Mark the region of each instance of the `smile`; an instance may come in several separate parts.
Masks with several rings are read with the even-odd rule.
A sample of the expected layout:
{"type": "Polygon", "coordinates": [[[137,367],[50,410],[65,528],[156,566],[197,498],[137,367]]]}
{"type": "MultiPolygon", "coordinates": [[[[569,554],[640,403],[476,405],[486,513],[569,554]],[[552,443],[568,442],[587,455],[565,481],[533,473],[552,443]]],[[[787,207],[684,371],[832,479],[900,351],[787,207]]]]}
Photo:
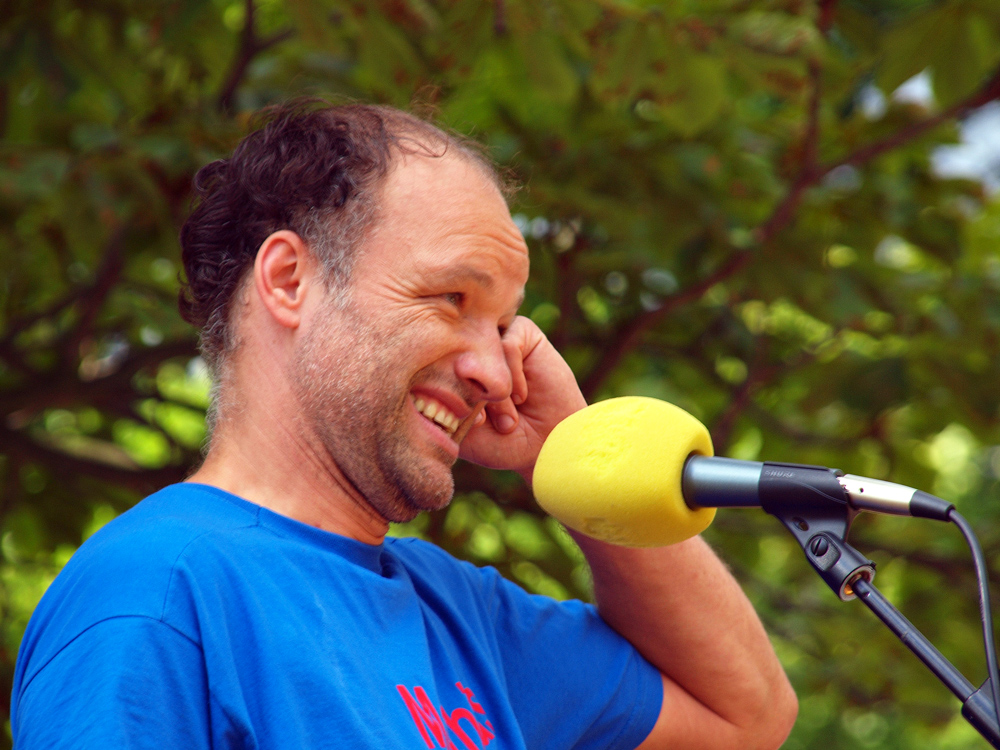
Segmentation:
{"type": "Polygon", "coordinates": [[[424,396],[415,396],[413,399],[416,410],[426,417],[434,422],[443,430],[452,436],[459,427],[460,421],[449,409],[439,402],[431,398],[424,396]]]}

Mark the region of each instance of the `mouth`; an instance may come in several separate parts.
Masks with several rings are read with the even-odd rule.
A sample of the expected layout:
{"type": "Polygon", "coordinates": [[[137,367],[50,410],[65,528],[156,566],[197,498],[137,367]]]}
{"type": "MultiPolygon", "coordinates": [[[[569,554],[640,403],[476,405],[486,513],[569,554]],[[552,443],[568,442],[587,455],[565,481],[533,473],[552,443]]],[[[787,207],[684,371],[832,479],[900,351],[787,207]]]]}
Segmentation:
{"type": "Polygon", "coordinates": [[[418,412],[428,419],[449,436],[454,436],[462,421],[442,403],[426,395],[417,396],[410,394],[415,407],[418,412]]]}

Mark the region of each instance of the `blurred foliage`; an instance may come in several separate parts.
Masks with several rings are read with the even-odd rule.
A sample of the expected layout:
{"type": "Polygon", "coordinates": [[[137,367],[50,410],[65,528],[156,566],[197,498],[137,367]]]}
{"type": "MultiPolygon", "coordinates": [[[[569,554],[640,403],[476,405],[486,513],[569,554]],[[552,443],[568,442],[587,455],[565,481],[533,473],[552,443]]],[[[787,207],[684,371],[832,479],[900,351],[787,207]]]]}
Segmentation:
{"type": "MultiPolygon", "coordinates": [[[[957,138],[956,120],[1000,95],[1000,5],[990,0],[719,0],[167,0],[8,0],[0,4],[0,450],[0,682],[8,693],[17,644],[34,603],[80,541],[144,493],[182,477],[198,459],[209,387],[192,332],[177,315],[178,231],[188,209],[193,171],[233,148],[259,106],[303,94],[413,106],[478,139],[525,184],[512,208],[531,248],[534,269],[523,311],[542,326],[574,367],[589,399],[639,393],[674,401],[709,424],[719,454],[830,465],[927,489],[954,501],[978,529],[993,568],[1000,564],[1000,298],[1000,206],[977,182],[940,179],[930,169],[932,149],[957,138]],[[897,86],[922,70],[929,75],[934,97],[923,104],[890,96],[897,86]]],[[[859,604],[843,604],[820,582],[779,523],[757,511],[728,511],[707,532],[757,605],[800,696],[803,710],[787,748],[985,748],[958,714],[957,701],[859,604]]],[[[588,597],[587,568],[563,529],[539,512],[520,480],[459,465],[459,495],[449,509],[394,530],[426,537],[467,560],[492,564],[533,592],[588,597]]],[[[851,540],[879,563],[879,587],[976,683],[985,677],[971,564],[957,532],[926,521],[863,517],[851,540]]]]}

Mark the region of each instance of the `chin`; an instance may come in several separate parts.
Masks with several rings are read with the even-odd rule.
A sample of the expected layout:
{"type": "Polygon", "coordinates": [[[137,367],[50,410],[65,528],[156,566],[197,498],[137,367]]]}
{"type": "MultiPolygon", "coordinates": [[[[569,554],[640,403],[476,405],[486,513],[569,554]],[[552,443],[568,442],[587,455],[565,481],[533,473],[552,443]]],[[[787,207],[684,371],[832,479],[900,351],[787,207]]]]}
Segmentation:
{"type": "Polygon", "coordinates": [[[419,477],[410,477],[393,483],[393,490],[377,500],[373,499],[369,501],[388,522],[404,523],[412,520],[422,512],[439,510],[448,506],[454,495],[454,481],[450,471],[436,481],[429,475],[437,472],[429,472],[419,477]]]}

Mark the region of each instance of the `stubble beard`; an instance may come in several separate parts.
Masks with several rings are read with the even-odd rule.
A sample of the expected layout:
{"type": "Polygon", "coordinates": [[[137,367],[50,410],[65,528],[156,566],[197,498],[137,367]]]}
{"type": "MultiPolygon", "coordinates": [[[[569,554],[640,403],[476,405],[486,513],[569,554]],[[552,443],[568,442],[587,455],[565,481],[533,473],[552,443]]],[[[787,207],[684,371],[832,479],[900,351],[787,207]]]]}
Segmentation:
{"type": "Polygon", "coordinates": [[[435,510],[447,506],[453,495],[452,456],[435,444],[414,445],[411,441],[419,438],[406,428],[410,418],[409,393],[414,384],[431,375],[422,371],[403,383],[399,367],[405,360],[406,338],[402,330],[392,332],[363,319],[347,302],[345,307],[333,308],[332,303],[306,335],[296,360],[295,385],[304,419],[326,453],[366,502],[387,521],[407,522],[425,510],[435,510]]]}

